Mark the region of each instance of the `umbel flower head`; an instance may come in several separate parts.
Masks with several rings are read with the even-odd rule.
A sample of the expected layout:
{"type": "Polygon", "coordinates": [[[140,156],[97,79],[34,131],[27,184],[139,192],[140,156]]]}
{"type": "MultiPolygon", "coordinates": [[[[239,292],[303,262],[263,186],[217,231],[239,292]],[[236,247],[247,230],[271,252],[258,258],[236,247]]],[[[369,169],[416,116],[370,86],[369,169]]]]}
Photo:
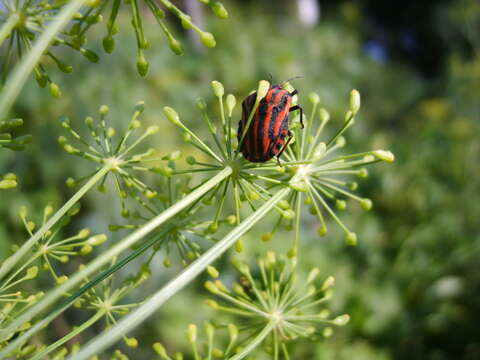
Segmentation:
{"type": "MultiPolygon", "coordinates": [[[[164,250],[164,257],[163,264],[167,267],[171,266],[173,258],[179,257],[185,266],[201,254],[202,247],[199,241],[201,239],[214,243],[220,240],[214,236],[218,230],[218,225],[232,225],[236,223],[234,216],[229,216],[225,218],[216,218],[210,220],[209,214],[204,214],[204,209],[211,205],[211,195],[204,197],[201,201],[190,206],[178,214],[167,224],[154,230],[146,242],[154,242],[151,255],[146,261],[147,265],[153,260],[154,256],[160,249],[164,250]]],[[[195,188],[190,183],[191,177],[189,173],[181,176],[170,176],[176,167],[176,162],[180,157],[180,152],[176,151],[169,155],[170,159],[161,172],[162,176],[158,177],[155,183],[155,187],[158,192],[156,197],[143,199],[138,197],[134,199],[139,205],[138,210],[131,212],[130,223],[123,225],[110,225],[110,230],[115,231],[122,229],[135,229],[141,227],[145,222],[150,220],[180,200],[195,188]]]]}
{"type": "Polygon", "coordinates": [[[239,275],[238,281],[228,288],[219,278],[219,272],[211,266],[208,271],[214,279],[205,283],[206,289],[216,297],[207,301],[208,305],[214,309],[230,315],[238,320],[235,346],[231,346],[225,356],[235,353],[245,354],[251,351],[256,347],[261,347],[271,354],[273,358],[277,359],[279,354],[283,353],[282,357],[289,358],[288,342],[298,338],[318,339],[331,336],[333,332],[333,326],[343,326],[349,321],[349,316],[344,314],[332,318],[328,309],[325,304],[333,294],[334,277],[328,277],[320,282],[318,268],[313,268],[305,279],[297,278],[296,262],[288,258],[278,258],[274,252],[268,252],[265,257],[258,259],[258,268],[252,270],[246,262],[234,261],[234,265],[239,275]]]}
{"type": "MultiPolygon", "coordinates": [[[[3,28],[7,36],[0,38],[0,46],[2,50],[2,65],[0,83],[4,83],[11,67],[25,54],[29,51],[37,37],[45,31],[51,21],[67,2],[59,0],[44,1],[40,0],[20,0],[16,1],[3,1],[4,7],[0,13],[0,23],[6,24],[3,28]]],[[[96,63],[99,59],[94,51],[84,48],[85,38],[71,31],[62,33],[56,35],[51,48],[44,53],[43,57],[34,69],[35,76],[39,86],[44,87],[48,85],[52,95],[58,97],[62,94],[57,84],[52,81],[45,69],[43,59],[46,58],[55,63],[59,70],[65,73],[71,73],[73,70],[72,66],[65,63],[55,54],[53,48],[61,46],[77,51],[90,61],[96,63]]],[[[91,24],[101,21],[101,17],[90,17],[88,9],[84,14],[78,13],[74,22],[87,22],[91,24]]]]}
{"type": "MultiPolygon", "coordinates": [[[[300,130],[299,111],[289,122],[294,138],[283,154],[281,166],[273,160],[262,163],[251,163],[244,159],[238,150],[236,130],[232,126],[232,116],[236,103],[235,97],[229,93],[224,101],[225,92],[222,83],[212,81],[212,90],[219,103],[219,121],[213,121],[208,113],[205,101],[199,99],[198,106],[214,143],[203,140],[181,121],[176,111],[169,107],[164,107],[164,114],[172,123],[182,129],[184,140],[193,145],[203,153],[205,160],[190,157],[186,160],[194,169],[172,171],[172,175],[193,172],[210,174],[226,167],[232,167],[232,175],[216,188],[217,213],[221,212],[225,204],[225,197],[232,193],[236,219],[240,221],[242,204],[246,203],[254,211],[259,201],[267,200],[280,188],[288,187],[293,190],[289,198],[279,203],[277,207],[280,217],[273,231],[262,236],[266,241],[272,238],[274,231],[282,224],[291,229],[295,228],[295,243],[289,255],[295,257],[298,246],[299,225],[302,205],[305,201],[311,208],[311,212],[317,216],[320,223],[319,234],[323,237],[327,232],[326,215],[330,217],[345,231],[347,243],[352,245],[357,243],[356,234],[347,227],[336,213],[335,209],[346,209],[348,198],[357,201],[363,209],[368,210],[373,206],[371,200],[359,196],[354,193],[358,186],[356,178],[365,178],[368,174],[365,166],[381,161],[390,162],[395,159],[390,151],[378,150],[352,154],[337,154],[347,145],[343,133],[354,124],[355,117],[360,108],[360,96],[357,90],[352,90],[350,97],[350,106],[343,123],[333,136],[326,140],[321,138],[325,127],[331,117],[325,108],[319,108],[320,98],[314,92],[308,97],[312,107],[310,114],[304,118],[305,128],[300,130]]],[[[270,88],[268,81],[261,80],[257,89],[257,97],[250,115],[253,115],[270,88]]],[[[290,91],[294,90],[287,82],[284,87],[290,91]]],[[[293,105],[297,103],[297,95],[294,96],[293,105]]]]}
{"type": "MultiPolygon", "coordinates": [[[[158,132],[159,128],[155,125],[150,126],[141,133],[132,139],[142,129],[142,124],[139,118],[145,108],[143,102],[138,102],[134,108],[134,112],[129,122],[125,133],[115,141],[117,131],[112,127],[107,126],[106,119],[109,109],[105,104],[99,108],[99,121],[90,116],[85,117],[85,123],[93,140],[91,144],[72,128],[70,121],[67,117],[60,117],[62,127],[73,137],[78,146],[71,144],[66,136],[60,136],[58,142],[67,153],[89,160],[97,164],[97,169],[92,173],[78,180],[71,178],[67,179],[67,186],[73,186],[92,177],[102,167],[106,167],[111,175],[122,206],[122,215],[128,217],[130,212],[126,205],[125,198],[130,197],[136,199],[141,197],[152,198],[157,196],[157,192],[133,174],[148,172],[161,174],[164,170],[165,166],[154,166],[150,164],[170,159],[169,155],[162,157],[155,157],[156,150],[152,149],[139,153],[133,153],[139,145],[148,137],[158,132]]],[[[105,175],[99,187],[101,191],[105,190],[105,183],[107,175],[105,175]]]]}

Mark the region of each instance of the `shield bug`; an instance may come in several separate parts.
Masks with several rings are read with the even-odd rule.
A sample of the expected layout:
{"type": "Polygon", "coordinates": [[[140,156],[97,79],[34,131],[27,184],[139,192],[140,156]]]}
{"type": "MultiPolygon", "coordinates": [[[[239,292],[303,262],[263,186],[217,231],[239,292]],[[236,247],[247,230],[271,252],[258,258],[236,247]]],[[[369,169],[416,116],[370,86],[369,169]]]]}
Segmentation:
{"type": "MultiPolygon", "coordinates": [[[[301,106],[297,105],[292,105],[292,97],[298,93],[296,89],[290,92],[282,87],[282,83],[270,87],[266,95],[260,102],[252,119],[244,137],[243,141],[240,145],[240,150],[246,159],[252,162],[265,162],[277,156],[277,162],[293,137],[293,133],[289,129],[289,125],[288,116],[290,111],[300,110],[300,122],[303,129],[303,110],[301,106]]],[[[244,129],[255,104],[257,93],[253,92],[242,103],[242,118],[239,123],[237,137],[240,144],[244,129]]]]}

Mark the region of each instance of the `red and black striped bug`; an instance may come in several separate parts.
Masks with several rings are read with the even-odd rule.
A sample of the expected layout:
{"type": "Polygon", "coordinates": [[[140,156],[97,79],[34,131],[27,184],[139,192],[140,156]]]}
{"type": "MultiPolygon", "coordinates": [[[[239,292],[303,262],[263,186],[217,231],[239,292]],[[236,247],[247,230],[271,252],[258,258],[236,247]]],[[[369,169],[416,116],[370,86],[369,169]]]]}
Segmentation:
{"type": "MultiPolygon", "coordinates": [[[[278,163],[280,157],[293,137],[293,133],[289,129],[288,113],[292,111],[300,110],[300,121],[303,129],[303,110],[301,106],[297,105],[291,106],[293,96],[299,92],[296,89],[291,92],[282,88],[281,83],[270,87],[265,97],[261,100],[251,121],[243,140],[240,150],[246,159],[252,162],[265,162],[276,156],[278,163]]],[[[242,118],[239,123],[237,138],[240,143],[244,129],[255,104],[257,92],[253,92],[242,103],[242,118]]]]}

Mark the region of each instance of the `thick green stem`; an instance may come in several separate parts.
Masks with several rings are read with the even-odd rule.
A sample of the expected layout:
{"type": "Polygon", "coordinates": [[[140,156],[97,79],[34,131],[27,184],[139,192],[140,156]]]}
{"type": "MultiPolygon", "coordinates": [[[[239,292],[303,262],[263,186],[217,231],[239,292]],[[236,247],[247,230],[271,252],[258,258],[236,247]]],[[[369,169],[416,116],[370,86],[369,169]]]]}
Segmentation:
{"type": "Polygon", "coordinates": [[[83,185],[50,219],[21,246],[21,248],[3,262],[0,268],[0,280],[4,278],[9,272],[29,251],[42,237],[49,230],[80,200],[82,196],[92,188],[102,177],[106,175],[111,168],[110,165],[104,165],[101,169],[90,178],[88,182],[83,185]]]}
{"type": "Polygon", "coordinates": [[[85,4],[88,0],[70,0],[48,26],[25,57],[23,57],[21,62],[16,66],[12,74],[7,81],[0,97],[0,114],[5,117],[28,77],[39,61],[42,55],[56,36],[73,17],[84,3],[85,4]]]}
{"type": "MultiPolygon", "coordinates": [[[[111,248],[100,255],[80,271],[76,272],[68,281],[48,292],[46,296],[24,313],[16,318],[10,325],[0,331],[0,341],[7,339],[11,333],[15,331],[23,324],[38,314],[57,300],[91,274],[98,270],[119,254],[132,246],[165,222],[196,201],[226,178],[231,175],[232,171],[231,167],[226,167],[215,176],[200,186],[184,198],[164,211],[135,231],[111,248]]],[[[46,316],[0,351],[0,359],[10,353],[18,346],[23,343],[34,334],[43,328],[58,314],[66,308],[64,307],[46,316]]]]}
{"type": "Polygon", "coordinates": [[[0,29],[0,47],[4,41],[10,34],[11,36],[11,32],[15,27],[18,23],[20,19],[20,15],[18,13],[14,13],[9,16],[7,20],[2,26],[0,29]]]}
{"type": "Polygon", "coordinates": [[[254,350],[273,330],[276,325],[277,321],[273,320],[271,320],[263,330],[250,342],[248,344],[241,352],[230,358],[228,359],[231,360],[240,360],[247,356],[250,352],[254,350]]]}
{"type": "Polygon", "coordinates": [[[65,343],[91,326],[105,315],[106,311],[103,309],[96,312],[92,317],[76,328],[58,340],[54,343],[50,345],[42,351],[38,353],[33,357],[29,360],[37,360],[44,359],[46,355],[65,343]]]}
{"type": "Polygon", "coordinates": [[[123,336],[148,318],[169,299],[187,285],[200,274],[229,248],[255,224],[259,221],[271,210],[290,192],[290,188],[284,188],[277,193],[222,239],[213,246],[175,278],[170,281],[162,288],[135,310],[125,317],[114,326],[96,337],[84,346],[80,352],[69,358],[69,360],[78,360],[87,359],[103,350],[114,343],[123,336]]]}

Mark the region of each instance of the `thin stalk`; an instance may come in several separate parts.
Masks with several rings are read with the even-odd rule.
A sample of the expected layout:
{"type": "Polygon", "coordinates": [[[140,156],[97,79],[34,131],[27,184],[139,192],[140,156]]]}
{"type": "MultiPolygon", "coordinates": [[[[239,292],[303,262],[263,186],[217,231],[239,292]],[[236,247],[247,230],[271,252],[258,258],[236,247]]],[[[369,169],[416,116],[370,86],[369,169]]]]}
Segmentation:
{"type": "MultiPolygon", "coordinates": [[[[83,347],[80,352],[69,358],[69,360],[78,360],[87,359],[94,355],[99,353],[139,325],[148,318],[169,299],[187,285],[200,274],[229,248],[255,224],[258,222],[271,210],[290,192],[290,188],[284,188],[277,193],[222,239],[213,246],[183,271],[175,278],[171,280],[163,287],[136,309],[121,320],[114,326],[101,334],[97,336],[83,347]]],[[[262,340],[258,340],[256,345],[262,340]]],[[[269,334],[263,334],[264,337],[269,334]]]]}
{"type": "Polygon", "coordinates": [[[28,252],[44,235],[48,231],[81,199],[83,195],[87,192],[103,177],[110,171],[111,167],[110,165],[104,165],[90,178],[88,182],[83,185],[50,219],[22,245],[21,248],[3,262],[0,268],[0,280],[6,276],[9,272],[28,252]]]}
{"type": "Polygon", "coordinates": [[[12,74],[8,79],[3,89],[0,99],[0,114],[4,115],[7,114],[28,77],[40,59],[43,54],[55,37],[74,16],[78,11],[88,0],[70,0],[63,8],[48,26],[28,53],[15,68],[12,74]]]}
{"type": "Polygon", "coordinates": [[[96,312],[92,317],[76,328],[49,346],[39,353],[38,353],[33,357],[29,360],[39,360],[44,358],[48,354],[59,347],[91,326],[99,320],[105,315],[106,311],[107,310],[103,309],[96,312]]]}
{"type": "Polygon", "coordinates": [[[244,358],[251,352],[272,332],[275,327],[277,323],[277,321],[273,320],[271,320],[263,330],[250,342],[248,344],[241,352],[230,358],[228,359],[231,360],[239,360],[244,358]]]}
{"type": "MultiPolygon", "coordinates": [[[[231,175],[232,171],[231,167],[226,167],[215,176],[200,186],[194,191],[149,221],[88,264],[85,268],[77,272],[67,281],[61,285],[49,291],[47,295],[24,313],[16,318],[10,325],[0,331],[0,341],[7,339],[11,333],[18,329],[21,325],[28,321],[53,303],[91,274],[98,270],[122,252],[135,244],[162,224],[176,215],[181,211],[200,198],[226,178],[231,175]]],[[[43,327],[53,316],[48,316],[36,323],[33,327],[13,341],[0,352],[0,359],[8,354],[27,339],[43,327]]]]}
{"type": "Polygon", "coordinates": [[[20,15],[18,13],[14,13],[9,16],[7,21],[1,26],[0,31],[0,46],[1,46],[4,40],[10,35],[11,35],[11,31],[13,30],[18,23],[20,19],[20,15]]]}

